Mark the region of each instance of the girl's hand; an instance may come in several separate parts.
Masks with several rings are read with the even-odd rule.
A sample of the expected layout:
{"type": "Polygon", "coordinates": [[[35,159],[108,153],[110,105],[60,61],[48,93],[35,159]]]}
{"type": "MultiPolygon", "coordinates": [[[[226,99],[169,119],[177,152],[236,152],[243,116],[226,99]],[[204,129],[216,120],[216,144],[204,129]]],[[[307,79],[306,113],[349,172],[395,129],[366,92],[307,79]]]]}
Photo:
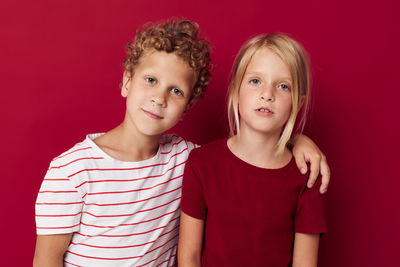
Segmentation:
{"type": "Polygon", "coordinates": [[[311,139],[304,135],[296,135],[293,139],[294,145],[292,151],[292,153],[295,158],[296,164],[302,174],[307,173],[307,162],[311,163],[310,168],[310,175],[307,186],[311,188],[315,183],[320,173],[322,177],[322,183],[320,187],[320,193],[323,194],[327,192],[328,187],[330,179],[330,170],[325,156],[315,143],[311,139]]]}

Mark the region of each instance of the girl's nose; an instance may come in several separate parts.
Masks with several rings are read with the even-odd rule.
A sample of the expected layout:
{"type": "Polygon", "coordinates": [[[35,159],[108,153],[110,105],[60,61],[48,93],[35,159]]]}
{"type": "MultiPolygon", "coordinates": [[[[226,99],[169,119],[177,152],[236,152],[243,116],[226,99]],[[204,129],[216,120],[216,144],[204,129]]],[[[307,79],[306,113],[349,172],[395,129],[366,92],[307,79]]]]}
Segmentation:
{"type": "Polygon", "coordinates": [[[260,98],[264,101],[273,102],[275,99],[274,92],[274,88],[271,86],[265,86],[261,92],[260,98]]]}

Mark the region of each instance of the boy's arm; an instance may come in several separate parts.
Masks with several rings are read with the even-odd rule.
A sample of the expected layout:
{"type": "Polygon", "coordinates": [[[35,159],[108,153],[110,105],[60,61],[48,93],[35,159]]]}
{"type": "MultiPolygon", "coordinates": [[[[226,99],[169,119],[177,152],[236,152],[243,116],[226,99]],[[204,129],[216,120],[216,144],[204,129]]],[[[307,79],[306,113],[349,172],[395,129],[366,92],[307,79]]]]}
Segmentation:
{"type": "Polygon", "coordinates": [[[200,219],[197,219],[188,215],[182,211],[181,213],[180,226],[180,230],[178,248],[178,265],[181,267],[201,267],[201,254],[203,238],[204,225],[204,221],[200,219]]]}
{"type": "MultiPolygon", "coordinates": [[[[34,267],[59,266],[63,266],[64,255],[70,244],[73,233],[78,231],[80,227],[80,222],[84,200],[73,182],[67,176],[77,170],[71,168],[72,164],[65,164],[73,160],[70,159],[65,162],[61,160],[56,159],[52,161],[39,190],[35,206],[35,215],[37,239],[33,263],[34,267]]],[[[75,158],[79,158],[79,155],[75,156],[75,158]]],[[[83,190],[84,185],[80,188],[83,190]]]]}
{"type": "Polygon", "coordinates": [[[68,247],[71,241],[72,233],[66,234],[44,235],[38,235],[37,237],[35,253],[33,263],[33,267],[52,267],[63,266],[63,262],[64,254],[68,247]]]}
{"type": "Polygon", "coordinates": [[[295,156],[296,163],[301,172],[301,173],[305,174],[307,171],[307,162],[311,163],[310,168],[310,175],[308,183],[308,187],[311,188],[315,183],[317,178],[321,173],[322,179],[322,183],[320,187],[320,193],[326,193],[329,184],[330,178],[330,170],[325,156],[315,143],[311,139],[304,135],[297,135],[292,139],[293,147],[292,151],[294,158],[295,156]]]}
{"type": "Polygon", "coordinates": [[[320,235],[318,234],[313,234],[295,233],[294,247],[293,254],[293,267],[316,267],[318,258],[318,250],[320,235]]]}

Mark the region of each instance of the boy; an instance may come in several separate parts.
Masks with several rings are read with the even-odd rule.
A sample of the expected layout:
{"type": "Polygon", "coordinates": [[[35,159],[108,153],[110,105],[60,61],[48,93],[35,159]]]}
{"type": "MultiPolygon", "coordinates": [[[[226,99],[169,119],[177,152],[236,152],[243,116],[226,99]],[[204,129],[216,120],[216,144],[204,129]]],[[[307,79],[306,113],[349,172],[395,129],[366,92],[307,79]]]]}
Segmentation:
{"type": "MultiPolygon", "coordinates": [[[[173,127],[184,115],[190,106],[200,99],[209,81],[211,60],[207,43],[198,37],[198,25],[191,22],[182,20],[151,26],[140,31],[133,42],[127,46],[127,56],[124,62],[125,71],[121,85],[121,95],[126,98],[126,114],[122,123],[107,133],[88,135],[85,140],[54,159],[51,163],[38,195],[36,206],[37,239],[34,266],[100,266],[174,266],[176,257],[180,200],[183,169],[189,153],[196,146],[175,135],[161,135],[167,130],[173,127]]],[[[302,137],[303,146],[318,156],[320,151],[307,139],[302,137]]]]}

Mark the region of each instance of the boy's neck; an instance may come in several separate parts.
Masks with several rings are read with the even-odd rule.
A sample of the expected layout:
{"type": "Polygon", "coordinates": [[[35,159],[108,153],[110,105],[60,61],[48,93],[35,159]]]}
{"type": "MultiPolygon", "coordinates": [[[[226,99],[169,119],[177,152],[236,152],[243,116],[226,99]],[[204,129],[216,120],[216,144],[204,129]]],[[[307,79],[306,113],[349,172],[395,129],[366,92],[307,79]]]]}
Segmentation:
{"type": "Polygon", "coordinates": [[[131,130],[129,125],[123,123],[93,141],[106,153],[117,160],[134,162],[135,161],[140,161],[148,159],[152,157],[156,154],[158,150],[159,140],[161,136],[146,136],[137,134],[137,132],[131,130]]]}
{"type": "Polygon", "coordinates": [[[236,135],[232,137],[228,140],[228,146],[232,153],[241,159],[250,164],[259,167],[269,169],[275,169],[283,167],[288,164],[292,156],[291,152],[286,148],[283,153],[276,156],[277,144],[281,134],[277,133],[268,135],[264,133],[257,133],[244,131],[240,131],[240,135],[236,135]]]}

